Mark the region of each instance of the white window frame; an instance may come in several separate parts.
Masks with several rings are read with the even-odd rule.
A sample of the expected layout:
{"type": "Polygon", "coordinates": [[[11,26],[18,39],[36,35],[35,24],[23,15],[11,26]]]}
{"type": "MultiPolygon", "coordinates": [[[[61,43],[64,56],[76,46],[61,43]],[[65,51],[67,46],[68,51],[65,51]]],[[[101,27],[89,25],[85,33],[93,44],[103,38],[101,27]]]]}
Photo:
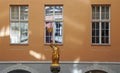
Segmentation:
{"type": "MultiPolygon", "coordinates": [[[[11,41],[12,35],[11,31],[12,33],[11,24],[13,22],[17,22],[19,25],[19,30],[22,30],[20,29],[22,24],[21,23],[27,22],[28,26],[29,24],[28,23],[28,19],[21,19],[20,16],[21,14],[20,9],[21,11],[21,6],[25,6],[30,7],[27,5],[10,5],[10,44],[19,44],[17,45],[22,44],[28,44],[28,40],[27,43],[22,43],[20,42],[16,43],[12,43],[11,41]],[[12,13],[11,15],[12,10],[11,12],[12,7],[15,7],[13,6],[18,6],[19,10],[18,8],[19,11],[18,12],[19,15],[17,16],[20,18],[17,19],[12,19],[12,13]]],[[[29,38],[28,34],[29,35],[27,30],[27,39],[29,38]]],[[[19,38],[21,36],[20,32],[19,34],[19,38]]],[[[21,40],[21,38],[18,39],[21,40]]]]}
{"type": "MultiPolygon", "coordinates": [[[[62,29],[61,29],[62,30],[62,35],[61,38],[62,38],[62,43],[55,43],[55,41],[52,42],[53,44],[56,44],[56,45],[62,45],[63,44],[63,5],[45,5],[45,8],[46,6],[53,6],[54,7],[54,10],[53,10],[53,15],[55,17],[55,11],[54,10],[55,10],[55,6],[62,6],[62,20],[56,20],[54,19],[54,20],[46,20],[46,19],[44,19],[45,20],[45,24],[46,24],[46,22],[52,22],[53,23],[53,33],[52,36],[55,39],[55,35],[54,34],[55,34],[55,30],[56,28],[54,28],[55,27],[55,23],[58,22],[62,23],[62,29]]],[[[46,28],[44,27],[45,30],[44,30],[44,44],[48,45],[52,43],[48,43],[46,42],[46,28]]],[[[45,16],[44,17],[46,17],[46,12],[45,12],[45,16]]],[[[45,26],[45,25],[44,26],[45,26]]]]}
{"type": "MultiPolygon", "coordinates": [[[[97,19],[93,19],[92,17],[92,24],[94,22],[98,22],[99,24],[99,43],[93,43],[91,39],[92,46],[93,45],[110,45],[111,41],[110,43],[110,37],[111,39],[110,34],[110,24],[111,26],[110,19],[111,19],[110,16],[111,18],[110,13],[111,15],[110,10],[111,9],[110,5],[105,4],[107,5],[102,4],[104,5],[93,5],[92,6],[93,9],[93,6],[99,6],[100,8],[100,12],[99,10],[100,14],[99,17],[101,18],[97,19]],[[101,24],[102,26],[102,22],[108,22],[109,24],[109,40],[108,38],[109,42],[107,43],[102,43],[101,36],[102,38],[101,32],[102,34],[101,30],[102,30],[101,24]],[[109,19],[102,19],[102,15],[101,14],[102,10],[102,6],[108,6],[109,8],[109,19]]],[[[93,36],[90,37],[92,38],[93,36]]],[[[90,33],[92,34],[92,32],[90,33]]],[[[92,13],[93,13],[93,12],[92,11],[92,13]]],[[[92,27],[91,28],[92,30],[92,27]]]]}

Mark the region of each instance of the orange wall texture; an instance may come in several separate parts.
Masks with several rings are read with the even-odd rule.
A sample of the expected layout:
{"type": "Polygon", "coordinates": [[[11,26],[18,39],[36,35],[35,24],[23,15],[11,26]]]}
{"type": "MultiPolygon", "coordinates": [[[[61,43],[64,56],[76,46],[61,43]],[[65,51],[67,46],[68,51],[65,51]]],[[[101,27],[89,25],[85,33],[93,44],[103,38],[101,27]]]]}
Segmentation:
{"type": "Polygon", "coordinates": [[[0,36],[0,61],[50,61],[51,59],[52,50],[49,46],[44,44],[44,19],[45,13],[44,6],[47,5],[63,5],[63,14],[64,18],[63,25],[63,45],[61,45],[59,46],[60,50],[60,60],[63,61],[77,61],[75,60],[82,61],[104,61],[109,62],[107,61],[114,62],[119,62],[120,60],[120,33],[119,35],[120,27],[120,21],[120,8],[120,0],[0,0],[0,34],[3,34],[1,35],[0,36]],[[110,37],[111,37],[110,41],[110,45],[104,46],[106,45],[102,45],[96,46],[92,45],[91,40],[91,22],[92,18],[91,7],[92,4],[110,4],[111,21],[110,22],[110,37]],[[28,45],[11,45],[10,42],[9,30],[10,22],[10,5],[28,5],[29,7],[29,22],[28,20],[29,26],[29,41],[28,45]]]}

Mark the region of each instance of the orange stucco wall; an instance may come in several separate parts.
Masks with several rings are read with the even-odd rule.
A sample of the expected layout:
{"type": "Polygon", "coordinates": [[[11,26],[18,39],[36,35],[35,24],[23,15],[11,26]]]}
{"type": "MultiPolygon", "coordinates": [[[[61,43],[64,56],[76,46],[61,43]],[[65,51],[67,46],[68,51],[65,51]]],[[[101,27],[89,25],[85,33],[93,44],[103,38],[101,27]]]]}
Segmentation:
{"type": "Polygon", "coordinates": [[[0,36],[0,60],[3,61],[34,61],[32,60],[39,61],[50,61],[51,59],[51,55],[52,51],[50,47],[49,46],[44,44],[44,6],[47,5],[63,5],[63,13],[64,17],[63,26],[64,24],[63,30],[64,28],[63,35],[63,45],[59,46],[60,48],[60,60],[63,61],[73,61],[77,60],[82,61],[109,61],[113,62],[116,61],[120,61],[120,52],[119,54],[120,48],[120,33],[119,35],[120,27],[120,21],[120,8],[119,10],[120,4],[120,0],[0,0],[0,34],[3,34],[1,35],[0,36]],[[111,12],[111,19],[110,24],[111,22],[110,28],[111,26],[110,34],[111,32],[110,37],[111,37],[110,42],[111,42],[109,46],[93,46],[91,43],[91,5],[93,4],[110,4],[111,12]],[[10,42],[10,38],[9,34],[5,34],[9,31],[10,19],[10,5],[28,5],[29,7],[29,33],[30,31],[29,37],[29,41],[28,45],[11,45],[10,42]],[[37,54],[35,55],[31,54],[31,52],[33,52],[37,54]]]}

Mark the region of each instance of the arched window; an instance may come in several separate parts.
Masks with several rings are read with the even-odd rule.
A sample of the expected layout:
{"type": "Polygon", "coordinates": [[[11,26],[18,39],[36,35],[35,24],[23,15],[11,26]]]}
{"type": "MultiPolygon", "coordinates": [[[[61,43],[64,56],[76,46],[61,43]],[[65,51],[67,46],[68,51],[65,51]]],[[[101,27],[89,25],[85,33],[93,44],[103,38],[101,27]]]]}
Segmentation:
{"type": "Polygon", "coordinates": [[[86,73],[107,73],[107,72],[99,70],[92,70],[85,72],[86,73]]]}
{"type": "Polygon", "coordinates": [[[15,70],[8,72],[9,73],[31,73],[31,72],[24,70],[15,70]]]}

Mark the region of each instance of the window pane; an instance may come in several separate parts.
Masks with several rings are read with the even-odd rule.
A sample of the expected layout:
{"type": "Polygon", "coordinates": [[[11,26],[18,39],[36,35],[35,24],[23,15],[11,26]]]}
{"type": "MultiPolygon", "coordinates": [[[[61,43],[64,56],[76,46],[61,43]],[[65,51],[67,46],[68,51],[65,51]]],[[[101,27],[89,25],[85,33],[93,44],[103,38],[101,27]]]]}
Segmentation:
{"type": "Polygon", "coordinates": [[[50,36],[46,36],[46,43],[51,43],[53,41],[51,39],[53,38],[50,36]]]}
{"type": "Polygon", "coordinates": [[[23,43],[28,43],[28,23],[21,23],[21,30],[20,28],[21,32],[19,33],[21,33],[20,42],[23,43]]]}
{"type": "Polygon", "coordinates": [[[99,36],[99,30],[96,30],[96,36],[99,36]]]}
{"type": "Polygon", "coordinates": [[[18,27],[20,27],[18,23],[16,22],[11,22],[11,28],[10,35],[10,39],[12,44],[19,43],[20,41],[20,28],[18,27]]]}
{"type": "Polygon", "coordinates": [[[101,8],[102,8],[101,10],[102,12],[101,11],[102,15],[101,13],[102,17],[101,15],[102,19],[109,19],[109,6],[102,6],[101,8]]]}
{"type": "Polygon", "coordinates": [[[55,14],[55,20],[62,20],[63,19],[62,12],[62,6],[55,6],[55,10],[54,8],[55,14]]]}
{"type": "Polygon", "coordinates": [[[45,26],[46,30],[46,43],[48,43],[52,42],[53,38],[52,40],[53,32],[53,22],[46,22],[45,26]]]}
{"type": "Polygon", "coordinates": [[[19,7],[17,6],[11,6],[11,19],[15,19],[18,20],[19,18],[19,7]]]}
{"type": "Polygon", "coordinates": [[[95,30],[92,30],[92,36],[95,36],[95,30]]]}
{"type": "Polygon", "coordinates": [[[95,29],[95,22],[92,22],[92,30],[95,29]]]}
{"type": "Polygon", "coordinates": [[[102,22],[102,26],[101,24],[103,30],[104,28],[105,30],[105,22],[102,22]]]}
{"type": "Polygon", "coordinates": [[[109,22],[106,22],[106,26],[105,29],[109,29],[109,22]]]}
{"type": "Polygon", "coordinates": [[[109,19],[109,6],[106,6],[106,19],[109,19]]]}
{"type": "Polygon", "coordinates": [[[101,40],[102,43],[105,43],[105,37],[102,37],[101,40]]]}
{"type": "Polygon", "coordinates": [[[101,13],[102,17],[101,15],[102,19],[105,19],[106,15],[106,10],[105,6],[102,6],[101,9],[102,13],[101,11],[102,15],[101,13]]]}
{"type": "Polygon", "coordinates": [[[102,30],[102,36],[105,36],[105,30],[102,30]]]}
{"type": "Polygon", "coordinates": [[[109,36],[109,30],[106,30],[106,36],[109,36]]]}
{"type": "Polygon", "coordinates": [[[60,22],[56,22],[55,25],[54,30],[55,28],[55,43],[62,43],[62,24],[64,23],[60,22]]]}
{"type": "Polygon", "coordinates": [[[106,37],[106,43],[109,43],[109,37],[106,37]]]}
{"type": "Polygon", "coordinates": [[[95,43],[95,37],[92,37],[92,43],[95,43]]]}
{"type": "Polygon", "coordinates": [[[24,20],[28,20],[28,6],[21,6],[20,9],[20,19],[24,20]]]}
{"type": "Polygon", "coordinates": [[[94,19],[100,19],[100,7],[98,6],[96,6],[96,13],[95,11],[96,15],[95,13],[96,18],[94,19]]]}
{"type": "Polygon", "coordinates": [[[54,10],[54,6],[46,6],[45,9],[46,14],[45,15],[45,20],[54,20],[54,14],[53,16],[54,10]]]}
{"type": "Polygon", "coordinates": [[[96,37],[96,43],[99,43],[99,37],[96,37]]]}
{"type": "Polygon", "coordinates": [[[100,30],[99,29],[99,22],[96,22],[96,29],[100,30]]]}
{"type": "Polygon", "coordinates": [[[95,6],[92,6],[92,19],[95,19],[95,6]]]}

